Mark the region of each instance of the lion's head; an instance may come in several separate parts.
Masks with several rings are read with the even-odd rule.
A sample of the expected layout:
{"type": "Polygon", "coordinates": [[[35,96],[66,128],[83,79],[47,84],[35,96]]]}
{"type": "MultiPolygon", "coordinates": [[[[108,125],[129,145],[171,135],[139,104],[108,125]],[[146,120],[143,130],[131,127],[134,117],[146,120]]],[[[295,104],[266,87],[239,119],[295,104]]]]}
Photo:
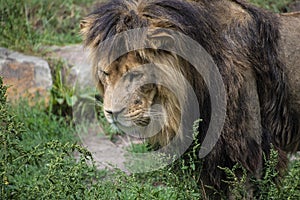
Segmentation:
{"type": "MultiPolygon", "coordinates": [[[[178,101],[172,92],[164,86],[156,83],[162,82],[161,77],[168,78],[168,75],[163,77],[163,73],[168,73],[152,62],[149,57],[152,53],[148,52],[146,57],[141,55],[146,52],[140,52],[136,51],[125,54],[109,65],[104,67],[98,66],[97,71],[99,79],[98,84],[103,90],[103,107],[104,113],[109,123],[128,134],[132,134],[144,138],[149,138],[152,144],[166,145],[169,139],[172,139],[178,131],[180,116],[180,106],[178,101]],[[162,137],[164,134],[164,139],[157,137],[162,137]]],[[[178,91],[185,91],[179,88],[184,86],[176,83],[178,91]]]]}
{"type": "MultiPolygon", "coordinates": [[[[183,31],[187,19],[182,17],[180,12],[177,17],[172,16],[175,8],[169,8],[165,6],[145,1],[113,1],[102,5],[99,9],[92,13],[81,22],[81,32],[84,36],[85,44],[92,52],[93,67],[96,83],[104,101],[103,109],[107,119],[112,125],[129,134],[138,135],[143,138],[148,138],[149,144],[164,146],[170,142],[175,136],[180,136],[182,129],[182,121],[191,124],[197,119],[193,116],[189,122],[189,116],[182,113],[187,110],[190,95],[188,89],[195,86],[204,89],[196,94],[200,99],[204,99],[206,91],[203,80],[190,65],[186,60],[174,53],[164,50],[163,46],[172,46],[178,38],[168,32],[168,30],[183,31]],[[129,41],[126,34],[117,39],[111,39],[131,29],[141,30],[132,34],[129,41]],[[135,47],[141,41],[145,43],[146,49],[139,49],[135,47]],[[162,12],[155,15],[151,12],[159,8],[162,12]],[[114,9],[107,8],[116,6],[114,9]],[[109,29],[107,24],[112,25],[109,29]],[[109,45],[106,41],[110,40],[109,45]]],[[[187,10],[192,8],[189,4],[182,2],[173,6],[187,10]]],[[[192,21],[193,13],[185,12],[189,17],[192,21]]],[[[188,34],[196,36],[197,29],[188,34]]],[[[198,104],[191,109],[198,110],[198,104]]]]}
{"type": "Polygon", "coordinates": [[[184,76],[178,71],[184,66],[188,66],[188,63],[175,55],[158,50],[148,50],[131,51],[123,55],[111,63],[106,65],[96,65],[95,71],[97,82],[103,97],[103,108],[105,116],[109,123],[120,130],[129,134],[143,138],[147,138],[151,145],[165,146],[173,139],[176,134],[180,133],[181,111],[184,106],[179,102],[186,102],[186,85],[184,76]]]}

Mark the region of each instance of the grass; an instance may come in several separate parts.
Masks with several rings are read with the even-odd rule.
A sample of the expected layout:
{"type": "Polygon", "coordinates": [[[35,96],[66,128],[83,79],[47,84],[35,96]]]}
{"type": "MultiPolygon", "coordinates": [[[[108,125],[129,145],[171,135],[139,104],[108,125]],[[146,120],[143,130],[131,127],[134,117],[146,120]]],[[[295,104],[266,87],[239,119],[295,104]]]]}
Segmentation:
{"type": "Polygon", "coordinates": [[[40,198],[44,199],[57,198],[67,198],[80,196],[81,188],[87,184],[92,182],[99,172],[92,167],[94,166],[89,166],[87,162],[92,160],[91,154],[79,145],[76,144],[76,140],[73,129],[67,124],[63,118],[45,112],[39,107],[29,107],[26,102],[22,102],[17,106],[12,107],[4,101],[5,99],[3,95],[5,88],[1,87],[1,103],[0,108],[1,112],[0,121],[1,126],[0,131],[1,149],[0,156],[1,160],[0,167],[0,195],[1,199],[28,199],[40,198]],[[73,153],[78,152],[79,156],[76,160],[73,153]]]}
{"type": "MultiPolygon", "coordinates": [[[[2,114],[0,123],[7,125],[1,128],[0,134],[2,150],[0,154],[1,159],[0,170],[0,196],[6,199],[105,199],[159,199],[202,199],[202,193],[197,183],[198,177],[195,177],[195,169],[193,172],[193,161],[186,163],[182,160],[177,161],[177,165],[171,166],[149,173],[127,175],[123,172],[116,170],[112,172],[97,170],[89,152],[81,146],[76,144],[76,139],[74,131],[70,125],[65,123],[62,118],[41,111],[40,108],[31,108],[23,103],[21,107],[11,108],[8,104],[5,110],[0,109],[2,114]],[[74,158],[74,154],[78,154],[77,159],[74,158]],[[175,171],[173,167],[178,167],[175,171]]],[[[273,176],[272,165],[271,163],[269,173],[259,184],[262,196],[261,199],[299,199],[300,195],[300,161],[293,162],[286,177],[283,181],[284,187],[278,188],[274,185],[271,179],[273,176]]],[[[231,183],[232,189],[239,198],[246,192],[243,187],[243,181],[234,177],[234,169],[227,169],[233,178],[231,183]]],[[[132,146],[131,151],[138,152],[143,152],[147,151],[146,147],[142,145],[132,146]]]]}
{"type": "Polygon", "coordinates": [[[250,2],[256,5],[266,9],[271,10],[275,12],[279,12],[278,13],[285,9],[287,4],[289,3],[293,1],[294,0],[250,0],[250,2]]]}
{"type": "Polygon", "coordinates": [[[77,43],[81,41],[79,34],[79,20],[88,13],[93,0],[63,0],[65,1],[57,0],[0,0],[0,38],[1,36],[0,46],[25,52],[37,52],[41,45],[61,45],[77,43]]]}
{"type": "Polygon", "coordinates": [[[183,199],[186,195],[198,197],[200,193],[196,193],[194,188],[182,183],[178,177],[167,171],[160,171],[149,174],[133,175],[129,176],[124,173],[117,170],[113,173],[105,171],[97,171],[90,153],[77,143],[75,132],[71,126],[65,122],[64,118],[52,114],[44,111],[38,106],[34,107],[29,107],[26,102],[22,102],[18,105],[13,107],[6,102],[5,95],[5,88],[2,84],[0,78],[0,122],[1,126],[0,131],[1,148],[0,157],[0,197],[6,199],[150,199],[183,199]],[[75,154],[79,156],[74,157],[75,154]]]}
{"type": "MultiPolygon", "coordinates": [[[[21,101],[18,105],[12,106],[5,101],[5,87],[0,82],[0,199],[199,199],[203,198],[202,190],[199,186],[198,181],[196,164],[193,159],[192,153],[187,160],[178,160],[176,164],[149,173],[128,175],[118,170],[113,171],[97,170],[90,152],[81,146],[77,138],[76,133],[69,120],[64,117],[70,114],[69,108],[80,98],[90,98],[76,96],[71,88],[67,88],[61,81],[60,70],[63,64],[59,61],[52,62],[53,73],[56,77],[54,81],[55,86],[52,92],[51,112],[42,106],[29,107],[25,101],[21,101]]],[[[0,0],[0,46],[24,52],[30,54],[41,54],[39,50],[41,46],[54,45],[64,45],[82,42],[79,35],[79,20],[88,12],[94,0],[0,0]]],[[[295,160],[290,164],[289,169],[283,180],[281,187],[276,187],[273,181],[275,175],[274,166],[276,162],[276,151],[272,159],[268,162],[265,175],[262,180],[254,182],[260,190],[260,199],[300,199],[300,160],[295,160]]],[[[228,173],[232,190],[237,197],[241,197],[245,194],[244,179],[235,177],[234,171],[240,166],[230,169],[223,169],[228,173]]],[[[251,0],[257,5],[278,12],[291,0],[251,0]]],[[[149,150],[147,146],[143,144],[129,146],[128,152],[144,153],[149,150]]],[[[111,136],[116,133],[107,126],[103,127],[111,136]]],[[[100,113],[100,121],[104,122],[102,113],[100,113]]]]}
{"type": "MultiPolygon", "coordinates": [[[[202,190],[198,185],[197,169],[195,165],[192,151],[188,160],[179,160],[173,165],[152,172],[128,175],[118,170],[113,171],[97,170],[90,152],[78,144],[75,130],[63,118],[47,112],[38,106],[30,107],[24,102],[12,107],[5,99],[5,89],[0,80],[0,149],[0,197],[4,199],[102,199],[159,199],[199,199],[203,198],[202,190]]],[[[300,160],[292,162],[290,169],[282,182],[283,187],[276,187],[272,180],[276,172],[274,168],[277,156],[276,151],[267,165],[266,174],[263,179],[258,182],[254,182],[260,189],[261,199],[300,199],[300,160]]],[[[242,197],[246,192],[243,179],[236,178],[234,173],[238,166],[233,169],[224,169],[229,174],[232,190],[237,197],[242,197]]],[[[139,153],[149,151],[144,144],[132,145],[128,151],[139,153]]]]}

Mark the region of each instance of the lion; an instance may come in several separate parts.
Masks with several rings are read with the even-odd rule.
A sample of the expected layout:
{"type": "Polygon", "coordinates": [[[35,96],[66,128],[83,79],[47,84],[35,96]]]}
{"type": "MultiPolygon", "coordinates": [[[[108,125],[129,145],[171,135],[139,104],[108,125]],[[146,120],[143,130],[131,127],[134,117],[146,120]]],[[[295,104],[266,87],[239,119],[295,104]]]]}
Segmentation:
{"type": "MultiPolygon", "coordinates": [[[[210,85],[214,85],[215,76],[206,75],[212,78],[208,83],[191,63],[182,56],[164,48],[176,44],[184,49],[186,45],[180,39],[184,34],[201,45],[211,57],[221,76],[224,86],[226,102],[224,124],[212,149],[202,160],[201,180],[204,184],[231,195],[226,181],[226,174],[220,167],[233,168],[238,162],[247,172],[249,177],[261,178],[265,163],[264,157],[268,157],[273,146],[278,152],[278,170],[282,171],[287,165],[287,152],[294,152],[300,149],[299,117],[300,109],[296,106],[299,101],[297,91],[290,92],[291,82],[288,78],[300,74],[299,68],[287,69],[289,63],[284,62],[285,54],[281,52],[280,46],[287,37],[281,37],[280,30],[283,23],[279,16],[253,6],[241,0],[201,0],[195,1],[173,0],[114,0],[100,4],[97,9],[81,21],[81,31],[86,47],[91,49],[95,82],[104,101],[104,113],[108,121],[121,130],[147,138],[154,149],[165,147],[174,140],[183,141],[191,136],[186,132],[192,127],[181,127],[182,120],[188,126],[192,126],[194,118],[200,118],[197,140],[204,142],[211,121],[216,114],[212,105],[214,96],[209,91],[210,85]],[[188,91],[192,88],[197,99],[197,107],[191,102],[192,96],[188,91]],[[140,41],[148,45],[143,49],[133,47],[140,41]],[[198,107],[199,115],[188,116],[198,107]],[[128,32],[132,30],[140,30],[139,34],[128,32]],[[113,39],[118,35],[125,33],[121,38],[113,39]],[[131,34],[131,41],[125,38],[131,34]],[[175,38],[173,32],[179,33],[175,38]]],[[[250,184],[247,198],[254,198],[254,190],[250,184]]]]}

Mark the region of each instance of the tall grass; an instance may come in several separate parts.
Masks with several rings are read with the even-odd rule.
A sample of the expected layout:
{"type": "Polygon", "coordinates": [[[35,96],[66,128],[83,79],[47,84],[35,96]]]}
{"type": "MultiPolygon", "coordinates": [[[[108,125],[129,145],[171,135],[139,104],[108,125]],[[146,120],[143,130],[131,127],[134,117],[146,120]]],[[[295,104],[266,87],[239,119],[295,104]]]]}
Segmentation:
{"type": "Polygon", "coordinates": [[[258,6],[262,7],[266,9],[272,10],[272,11],[280,13],[278,12],[280,12],[286,8],[287,4],[295,0],[250,0],[250,2],[258,6]]]}
{"type": "Polygon", "coordinates": [[[79,34],[79,20],[88,12],[93,0],[63,0],[65,1],[57,0],[0,0],[0,38],[1,36],[0,46],[27,52],[33,51],[37,51],[40,45],[60,45],[73,43],[77,43],[81,41],[79,34]]]}

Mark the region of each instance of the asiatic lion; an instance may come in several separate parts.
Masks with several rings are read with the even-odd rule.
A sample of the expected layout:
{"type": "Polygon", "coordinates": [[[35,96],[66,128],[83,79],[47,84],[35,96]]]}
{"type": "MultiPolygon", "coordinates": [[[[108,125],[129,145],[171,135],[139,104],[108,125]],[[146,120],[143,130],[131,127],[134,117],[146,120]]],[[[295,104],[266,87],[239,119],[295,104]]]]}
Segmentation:
{"type": "MultiPolygon", "coordinates": [[[[166,51],[163,47],[173,44],[176,39],[167,30],[176,31],[189,37],[200,44],[211,56],[221,75],[226,93],[226,114],[223,128],[217,142],[209,154],[203,158],[201,177],[204,184],[212,186],[216,189],[226,191],[229,187],[221,180],[226,180],[226,173],[218,167],[225,167],[232,168],[236,163],[240,163],[247,171],[249,176],[260,177],[264,166],[264,154],[268,157],[271,146],[278,150],[279,156],[278,171],[286,166],[286,152],[293,152],[299,150],[300,137],[299,128],[299,122],[300,110],[297,105],[300,99],[296,90],[291,92],[289,76],[292,75],[297,82],[296,75],[300,74],[299,69],[294,66],[287,66],[284,60],[285,56],[281,51],[280,45],[284,39],[289,40],[288,32],[281,37],[280,32],[282,24],[279,16],[255,7],[241,0],[201,0],[195,1],[173,0],[114,0],[102,4],[93,12],[82,21],[81,26],[85,46],[90,48],[93,62],[94,75],[98,89],[104,98],[104,105],[105,115],[108,121],[123,130],[149,136],[150,143],[157,148],[167,145],[178,135],[185,106],[191,103],[186,90],[191,86],[196,95],[200,113],[197,117],[203,119],[199,126],[199,139],[201,143],[204,139],[211,120],[215,115],[212,111],[212,94],[208,90],[208,84],[192,65],[189,61],[171,51],[166,51]],[[134,29],[142,30],[148,29],[147,38],[138,38],[138,34],[134,40],[126,40],[126,35],[114,44],[106,44],[104,49],[100,48],[101,44],[118,35],[134,29]],[[156,125],[149,126],[154,119],[162,123],[158,133],[153,136],[151,132],[156,125]],[[139,41],[148,43],[147,49],[134,49],[133,45],[139,41]],[[171,89],[164,85],[156,84],[166,79],[171,89]],[[151,38],[161,38],[156,42],[152,43],[151,38]]],[[[296,18],[295,24],[288,29],[300,27],[296,18]]],[[[180,139],[185,137],[185,130],[181,131],[180,139]]],[[[253,195],[249,189],[249,199],[253,195]]]]}

